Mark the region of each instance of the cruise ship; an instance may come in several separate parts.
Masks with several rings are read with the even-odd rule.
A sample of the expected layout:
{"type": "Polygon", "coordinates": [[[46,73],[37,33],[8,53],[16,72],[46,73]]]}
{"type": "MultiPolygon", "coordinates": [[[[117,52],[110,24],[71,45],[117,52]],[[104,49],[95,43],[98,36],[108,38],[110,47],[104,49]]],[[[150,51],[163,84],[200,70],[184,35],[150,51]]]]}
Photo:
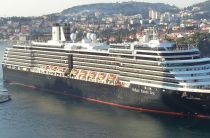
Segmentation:
{"type": "Polygon", "coordinates": [[[201,57],[199,50],[195,45],[179,45],[169,42],[156,39],[151,40],[148,35],[143,36],[144,41],[129,43],[106,44],[98,42],[95,34],[88,33],[82,40],[77,42],[76,34],[70,34],[70,29],[69,25],[63,25],[55,24],[52,28],[52,39],[47,42],[38,42],[33,41],[29,44],[19,44],[9,47],[5,50],[4,59],[2,64],[4,80],[6,83],[27,86],[33,88],[42,89],[51,92],[58,93],[90,101],[133,110],[180,116],[190,116],[203,118],[207,117],[210,118],[210,58],[201,57]]]}

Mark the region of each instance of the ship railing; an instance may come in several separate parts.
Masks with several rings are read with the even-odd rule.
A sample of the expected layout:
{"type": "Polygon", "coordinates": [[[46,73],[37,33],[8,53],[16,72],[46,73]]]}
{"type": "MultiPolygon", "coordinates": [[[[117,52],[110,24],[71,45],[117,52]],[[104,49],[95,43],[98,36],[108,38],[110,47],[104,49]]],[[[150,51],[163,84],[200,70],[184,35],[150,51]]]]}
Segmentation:
{"type": "Polygon", "coordinates": [[[109,69],[102,68],[96,67],[91,67],[80,65],[74,65],[74,68],[79,69],[88,69],[93,71],[104,72],[116,74],[120,73],[119,72],[119,70],[109,69]]]}
{"type": "Polygon", "coordinates": [[[170,51],[177,51],[188,50],[197,49],[198,48],[197,44],[176,44],[172,47],[170,48],[166,48],[170,51]]]}
{"type": "Polygon", "coordinates": [[[31,41],[16,41],[12,43],[14,44],[12,45],[18,45],[16,46],[20,45],[23,45],[32,46],[31,41]]]}

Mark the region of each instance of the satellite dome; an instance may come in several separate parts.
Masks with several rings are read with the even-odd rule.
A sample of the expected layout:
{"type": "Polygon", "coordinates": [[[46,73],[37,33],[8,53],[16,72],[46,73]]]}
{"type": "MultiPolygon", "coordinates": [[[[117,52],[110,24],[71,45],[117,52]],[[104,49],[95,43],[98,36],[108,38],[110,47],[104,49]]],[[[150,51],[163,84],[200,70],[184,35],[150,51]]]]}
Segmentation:
{"type": "Polygon", "coordinates": [[[90,39],[84,38],[82,39],[82,43],[90,43],[92,41],[90,39]]]}
{"type": "Polygon", "coordinates": [[[74,33],[73,32],[70,36],[71,40],[74,41],[76,40],[76,34],[74,33]]]}
{"type": "Polygon", "coordinates": [[[86,35],[87,39],[91,39],[91,33],[87,33],[86,35]]]}
{"type": "Polygon", "coordinates": [[[94,41],[96,40],[96,34],[92,33],[90,36],[91,40],[94,41]]]}

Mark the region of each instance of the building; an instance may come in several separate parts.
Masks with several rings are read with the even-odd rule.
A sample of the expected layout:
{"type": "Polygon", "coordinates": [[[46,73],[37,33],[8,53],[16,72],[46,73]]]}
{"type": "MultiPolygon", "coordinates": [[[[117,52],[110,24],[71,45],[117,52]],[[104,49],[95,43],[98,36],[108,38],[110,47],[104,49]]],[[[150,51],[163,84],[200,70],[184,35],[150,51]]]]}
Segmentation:
{"type": "Polygon", "coordinates": [[[151,9],[149,11],[149,18],[153,20],[155,20],[160,19],[161,15],[161,13],[155,10],[151,9]]]}

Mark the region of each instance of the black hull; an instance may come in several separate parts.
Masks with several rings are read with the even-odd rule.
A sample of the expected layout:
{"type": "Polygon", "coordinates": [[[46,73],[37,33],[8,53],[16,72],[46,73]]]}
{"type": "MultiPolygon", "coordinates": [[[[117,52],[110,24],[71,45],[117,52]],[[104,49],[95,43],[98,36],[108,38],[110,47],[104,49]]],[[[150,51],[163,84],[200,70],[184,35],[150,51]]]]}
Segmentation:
{"type": "Polygon", "coordinates": [[[210,118],[210,94],[198,94],[200,93],[189,94],[185,97],[182,96],[183,92],[168,90],[163,91],[162,89],[156,88],[151,88],[143,86],[137,85],[131,85],[130,88],[119,87],[110,85],[73,79],[55,76],[51,76],[43,74],[29,72],[10,69],[3,67],[3,71],[4,79],[6,83],[20,84],[35,88],[42,89],[62,94],[70,95],[74,97],[85,99],[91,101],[112,105],[124,108],[128,108],[134,110],[144,111],[151,112],[174,115],[183,116],[191,116],[205,118],[210,118]]]}

